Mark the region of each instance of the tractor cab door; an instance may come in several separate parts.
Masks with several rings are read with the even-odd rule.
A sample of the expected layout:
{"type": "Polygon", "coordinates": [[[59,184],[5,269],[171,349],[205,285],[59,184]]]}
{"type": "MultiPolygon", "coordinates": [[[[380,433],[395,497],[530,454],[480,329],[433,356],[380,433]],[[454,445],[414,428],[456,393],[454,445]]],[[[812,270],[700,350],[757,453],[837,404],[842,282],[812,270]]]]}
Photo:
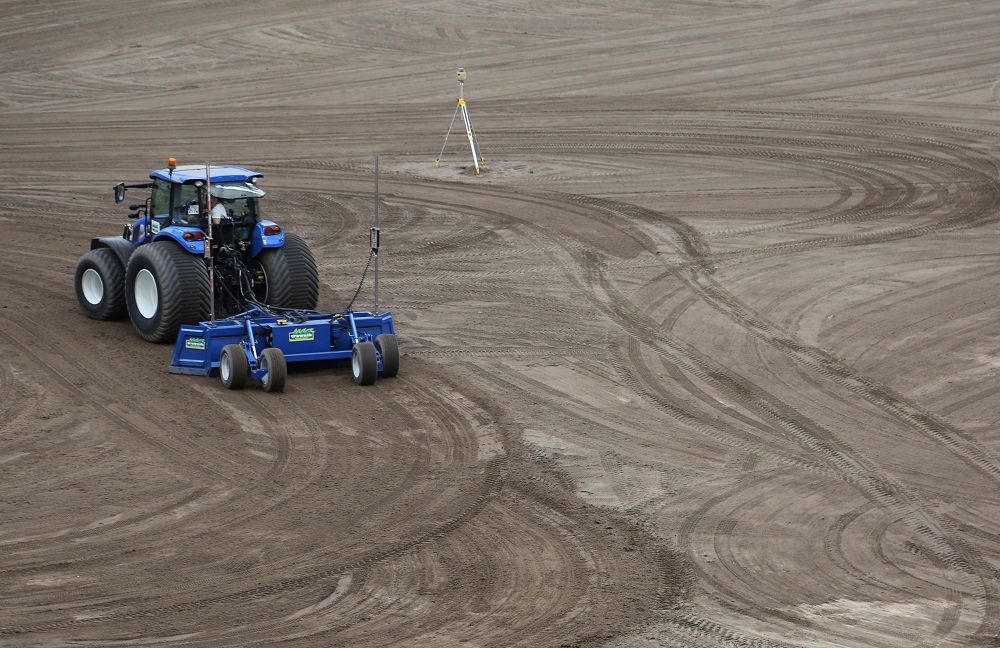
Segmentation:
{"type": "Polygon", "coordinates": [[[194,184],[172,184],[171,189],[171,216],[173,224],[201,227],[206,222],[205,217],[202,213],[202,188],[194,184]]]}
{"type": "Polygon", "coordinates": [[[154,235],[171,223],[170,206],[170,183],[160,179],[155,179],[153,183],[149,212],[150,220],[149,218],[150,232],[154,235]]]}

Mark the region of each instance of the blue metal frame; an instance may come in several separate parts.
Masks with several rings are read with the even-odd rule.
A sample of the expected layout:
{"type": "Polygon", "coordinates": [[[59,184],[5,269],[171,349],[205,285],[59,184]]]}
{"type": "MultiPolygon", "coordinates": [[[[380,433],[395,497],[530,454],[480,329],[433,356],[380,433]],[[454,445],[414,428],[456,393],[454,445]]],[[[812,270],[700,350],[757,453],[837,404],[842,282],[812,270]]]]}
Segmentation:
{"type": "MultiPolygon", "coordinates": [[[[216,321],[182,326],[179,331],[169,369],[170,373],[208,376],[217,375],[223,347],[230,344],[238,344],[244,349],[250,366],[250,377],[260,381],[265,372],[259,369],[260,353],[268,347],[282,350],[286,363],[313,361],[350,361],[354,345],[362,341],[373,342],[378,334],[395,334],[391,313],[375,314],[369,312],[348,310],[338,314],[321,313],[308,311],[293,311],[277,316],[267,314],[254,306],[250,312],[216,321]]],[[[383,370],[382,357],[377,355],[379,372],[383,370]]]]}

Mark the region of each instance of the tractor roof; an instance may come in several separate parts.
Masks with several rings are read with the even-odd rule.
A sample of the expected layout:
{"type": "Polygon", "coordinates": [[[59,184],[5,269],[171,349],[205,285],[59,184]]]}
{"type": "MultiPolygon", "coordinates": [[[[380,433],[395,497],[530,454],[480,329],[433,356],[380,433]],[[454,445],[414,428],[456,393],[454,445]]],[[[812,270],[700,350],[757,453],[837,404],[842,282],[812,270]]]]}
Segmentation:
{"type": "MultiPolygon", "coordinates": [[[[169,168],[157,170],[150,174],[150,178],[161,179],[180,184],[199,180],[206,181],[205,165],[184,165],[175,167],[172,172],[169,168]]],[[[240,181],[249,182],[254,178],[263,177],[263,174],[239,167],[229,165],[211,166],[211,179],[212,183],[225,182],[236,182],[240,181]]]]}

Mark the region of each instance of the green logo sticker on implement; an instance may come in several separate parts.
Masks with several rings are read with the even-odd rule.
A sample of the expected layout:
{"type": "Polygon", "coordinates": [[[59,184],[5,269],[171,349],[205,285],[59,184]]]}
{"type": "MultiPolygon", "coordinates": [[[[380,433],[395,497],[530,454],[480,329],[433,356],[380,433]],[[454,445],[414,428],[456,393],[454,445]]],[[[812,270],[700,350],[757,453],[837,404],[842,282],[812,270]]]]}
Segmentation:
{"type": "Polygon", "coordinates": [[[289,341],[292,342],[311,341],[315,339],[315,332],[314,328],[297,328],[289,333],[289,341]]]}
{"type": "Polygon", "coordinates": [[[205,339],[203,338],[191,337],[193,338],[187,338],[185,342],[185,347],[190,349],[205,350],[205,339]]]}

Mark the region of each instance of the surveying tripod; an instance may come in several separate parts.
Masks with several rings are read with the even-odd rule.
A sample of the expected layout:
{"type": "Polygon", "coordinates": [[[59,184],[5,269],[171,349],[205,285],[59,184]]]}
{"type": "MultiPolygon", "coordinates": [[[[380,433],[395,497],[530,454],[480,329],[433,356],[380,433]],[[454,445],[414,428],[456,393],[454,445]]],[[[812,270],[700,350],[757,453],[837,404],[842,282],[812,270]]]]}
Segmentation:
{"type": "Polygon", "coordinates": [[[464,83],[466,79],[466,73],[464,68],[458,68],[457,75],[460,87],[460,93],[457,106],[445,137],[444,143],[438,157],[435,162],[435,168],[440,167],[440,160],[444,152],[451,131],[454,125],[456,117],[461,113],[473,157],[476,175],[480,173],[481,166],[484,166],[485,160],[482,156],[481,150],[469,114],[467,105],[464,96],[464,83]]]}

